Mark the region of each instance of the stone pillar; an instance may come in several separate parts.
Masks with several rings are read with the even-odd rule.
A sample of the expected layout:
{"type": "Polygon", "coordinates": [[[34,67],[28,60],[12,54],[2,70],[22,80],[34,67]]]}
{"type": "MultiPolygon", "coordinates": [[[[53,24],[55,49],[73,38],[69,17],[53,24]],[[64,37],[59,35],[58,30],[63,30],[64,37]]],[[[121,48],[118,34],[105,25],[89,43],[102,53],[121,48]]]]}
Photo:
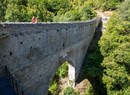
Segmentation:
{"type": "Polygon", "coordinates": [[[72,87],[75,87],[75,70],[74,66],[73,66],[70,64],[68,64],[68,85],[72,87]]]}

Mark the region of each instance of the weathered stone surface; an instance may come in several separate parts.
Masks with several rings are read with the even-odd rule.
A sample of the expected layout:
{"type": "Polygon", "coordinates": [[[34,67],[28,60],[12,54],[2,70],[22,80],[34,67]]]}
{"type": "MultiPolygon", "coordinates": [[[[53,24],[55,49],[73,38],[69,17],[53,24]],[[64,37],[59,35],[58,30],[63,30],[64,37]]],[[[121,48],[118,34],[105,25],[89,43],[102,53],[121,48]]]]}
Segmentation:
{"type": "Polygon", "coordinates": [[[77,78],[85,55],[90,42],[92,39],[96,28],[100,20],[97,19],[84,22],[79,22],[57,23],[39,23],[35,24],[29,23],[0,23],[0,65],[2,66],[6,65],[18,81],[19,82],[19,86],[23,89],[26,95],[46,95],[47,90],[50,83],[56,71],[64,61],[68,61],[70,65],[74,67],[75,69],[74,73],[70,77],[69,75],[70,79],[74,81],[74,83],[77,78]],[[76,79],[71,79],[71,78],[75,78],[76,79]]]}

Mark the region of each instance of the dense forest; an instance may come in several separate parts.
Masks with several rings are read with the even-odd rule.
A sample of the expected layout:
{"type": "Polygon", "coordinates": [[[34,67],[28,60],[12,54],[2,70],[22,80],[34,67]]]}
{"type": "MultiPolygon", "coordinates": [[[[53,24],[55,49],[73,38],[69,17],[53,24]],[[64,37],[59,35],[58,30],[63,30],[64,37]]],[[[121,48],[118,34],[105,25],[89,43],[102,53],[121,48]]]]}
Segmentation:
{"type": "MultiPolygon", "coordinates": [[[[120,4],[113,4],[117,6],[114,9],[114,13],[107,24],[107,28],[105,32],[103,34],[101,38],[97,44],[95,44],[94,51],[91,51],[87,57],[86,65],[85,69],[85,73],[92,84],[91,83],[90,89],[87,89],[87,94],[84,95],[129,95],[130,93],[130,0],[123,0],[125,1],[120,4]]],[[[110,8],[112,11],[113,7],[112,6],[112,9],[110,8]]],[[[108,10],[108,7],[107,9],[104,10],[108,10]]],[[[111,0],[113,1],[115,0],[111,0]]]]}
{"type": "Polygon", "coordinates": [[[32,16],[34,16],[38,18],[39,22],[44,22],[61,21],[69,21],[82,20],[93,19],[91,18],[95,17],[95,13],[94,13],[93,9],[86,4],[85,4],[84,0],[64,0],[64,3],[63,0],[1,0],[0,8],[1,6],[0,13],[0,20],[3,21],[26,22],[31,21],[32,16]]]}
{"type": "Polygon", "coordinates": [[[106,31],[99,42],[101,54],[102,54],[104,58],[101,64],[103,68],[103,74],[102,81],[105,85],[107,92],[108,95],[129,95],[130,93],[130,0],[125,0],[118,8],[114,15],[111,18],[107,26],[107,30],[106,31]]]}
{"type": "Polygon", "coordinates": [[[96,16],[94,9],[100,9],[98,8],[105,10],[114,9],[118,8],[116,7],[122,0],[64,0],[64,3],[63,0],[0,0],[1,1],[0,6],[0,21],[6,22],[4,21],[19,22],[30,22],[32,17],[34,16],[37,17],[39,22],[44,22],[61,21],[78,21],[91,19],[96,16]]]}
{"type": "MultiPolygon", "coordinates": [[[[93,43],[93,49],[87,54],[84,68],[84,74],[87,79],[88,79],[89,83],[88,83],[86,91],[85,90],[84,95],[130,95],[130,0],[63,0],[9,0],[0,0],[1,1],[0,6],[0,21],[5,22],[31,22],[32,17],[34,16],[38,18],[38,22],[71,21],[83,21],[97,17],[95,10],[100,10],[105,11],[109,10],[114,12],[107,24],[107,28],[105,32],[103,34],[98,42],[93,43]]],[[[58,95],[61,90],[59,87],[59,79],[67,77],[68,70],[67,63],[67,62],[65,62],[58,70],[48,90],[48,95],[58,95]]],[[[64,95],[80,95],[80,92],[75,91],[72,87],[67,87],[64,91],[64,95]]]]}

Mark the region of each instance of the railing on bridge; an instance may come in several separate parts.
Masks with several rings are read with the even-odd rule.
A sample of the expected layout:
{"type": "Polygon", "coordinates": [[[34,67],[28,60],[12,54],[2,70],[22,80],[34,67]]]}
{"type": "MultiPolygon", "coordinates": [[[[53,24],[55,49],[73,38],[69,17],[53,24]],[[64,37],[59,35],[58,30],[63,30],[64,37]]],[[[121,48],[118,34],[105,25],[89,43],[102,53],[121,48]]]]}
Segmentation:
{"type": "Polygon", "coordinates": [[[16,95],[24,95],[24,91],[19,88],[18,85],[17,81],[14,77],[10,72],[8,68],[7,67],[6,65],[4,68],[6,78],[7,76],[9,80],[11,85],[14,89],[16,93],[16,95]]]}

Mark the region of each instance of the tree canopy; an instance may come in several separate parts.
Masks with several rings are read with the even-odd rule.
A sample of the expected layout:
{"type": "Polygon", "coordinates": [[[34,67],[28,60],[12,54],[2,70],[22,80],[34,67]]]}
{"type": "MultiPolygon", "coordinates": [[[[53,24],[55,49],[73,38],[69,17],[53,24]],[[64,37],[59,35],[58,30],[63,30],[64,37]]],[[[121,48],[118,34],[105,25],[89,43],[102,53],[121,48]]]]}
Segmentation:
{"type": "Polygon", "coordinates": [[[106,87],[108,95],[129,95],[130,89],[130,52],[130,18],[129,20],[130,14],[130,0],[125,0],[122,5],[119,6],[118,10],[111,18],[107,26],[107,29],[103,36],[102,35],[100,42],[99,42],[101,49],[100,47],[101,52],[104,57],[104,59],[102,63],[103,68],[103,76],[102,80],[106,87]]]}
{"type": "Polygon", "coordinates": [[[91,19],[96,16],[95,12],[89,6],[85,5],[86,0],[64,0],[64,3],[63,0],[2,0],[1,4],[0,5],[1,9],[0,10],[0,21],[23,22],[27,22],[32,20],[30,19],[34,16],[37,17],[39,22],[44,22],[61,21],[71,21],[82,20],[86,20],[91,19]]]}

